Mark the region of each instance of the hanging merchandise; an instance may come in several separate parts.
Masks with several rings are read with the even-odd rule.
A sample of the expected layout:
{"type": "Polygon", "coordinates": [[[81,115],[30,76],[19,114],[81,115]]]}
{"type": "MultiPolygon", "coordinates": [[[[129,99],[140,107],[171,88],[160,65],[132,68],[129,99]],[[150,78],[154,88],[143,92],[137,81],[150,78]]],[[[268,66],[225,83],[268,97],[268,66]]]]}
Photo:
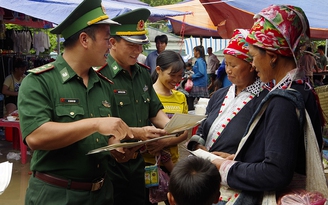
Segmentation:
{"type": "Polygon", "coordinates": [[[45,51],[45,49],[49,49],[50,47],[50,42],[49,37],[46,33],[42,31],[37,31],[39,32],[35,32],[33,36],[33,47],[36,51],[36,55],[39,55],[40,51],[41,53],[45,51]]]}
{"type": "Polygon", "coordinates": [[[5,29],[6,31],[4,20],[3,22],[3,17],[5,13],[3,9],[1,7],[0,10],[0,40],[5,39],[6,35],[5,34],[5,29]]]}
{"type": "Polygon", "coordinates": [[[32,36],[30,31],[28,30],[14,30],[11,37],[14,43],[14,45],[13,49],[15,53],[27,53],[30,51],[32,42],[32,36]]]}

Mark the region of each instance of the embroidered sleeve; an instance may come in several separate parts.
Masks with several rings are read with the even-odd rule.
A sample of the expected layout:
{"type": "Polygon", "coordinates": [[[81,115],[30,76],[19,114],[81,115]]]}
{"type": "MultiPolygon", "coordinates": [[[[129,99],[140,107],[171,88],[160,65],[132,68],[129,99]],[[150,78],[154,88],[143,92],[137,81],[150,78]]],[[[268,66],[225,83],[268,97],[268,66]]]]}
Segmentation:
{"type": "Polygon", "coordinates": [[[227,181],[228,174],[230,169],[236,162],[237,161],[230,160],[226,160],[225,163],[224,161],[220,167],[220,170],[219,170],[221,177],[221,184],[227,186],[228,186],[227,181]]]}

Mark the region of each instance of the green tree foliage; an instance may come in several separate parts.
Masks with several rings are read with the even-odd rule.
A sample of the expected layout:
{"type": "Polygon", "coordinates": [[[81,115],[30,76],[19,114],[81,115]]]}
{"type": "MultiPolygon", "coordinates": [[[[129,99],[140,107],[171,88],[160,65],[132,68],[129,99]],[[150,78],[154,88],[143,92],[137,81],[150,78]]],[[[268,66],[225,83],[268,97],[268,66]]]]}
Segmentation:
{"type": "Polygon", "coordinates": [[[150,5],[150,6],[154,6],[169,5],[174,4],[180,2],[182,2],[182,0],[141,0],[141,1],[150,5]]]}

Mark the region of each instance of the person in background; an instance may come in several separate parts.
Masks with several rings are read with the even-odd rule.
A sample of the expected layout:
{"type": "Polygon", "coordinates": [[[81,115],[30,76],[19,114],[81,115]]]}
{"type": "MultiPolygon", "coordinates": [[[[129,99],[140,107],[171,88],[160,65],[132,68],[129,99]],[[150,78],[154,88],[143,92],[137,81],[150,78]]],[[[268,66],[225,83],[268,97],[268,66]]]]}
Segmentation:
{"type": "Polygon", "coordinates": [[[326,71],[327,61],[327,57],[325,55],[325,46],[318,46],[317,51],[319,54],[319,61],[318,65],[322,71],[326,71]]]}
{"type": "Polygon", "coordinates": [[[106,63],[106,57],[109,51],[110,24],[118,24],[108,18],[101,5],[101,0],[83,0],[64,21],[50,32],[54,34],[61,34],[65,40],[64,44],[65,50],[62,55],[57,56],[56,61],[31,70],[29,74],[25,77],[19,91],[18,100],[20,123],[24,143],[34,150],[30,165],[32,173],[25,196],[25,204],[114,204],[113,197],[113,188],[108,173],[108,159],[112,157],[108,151],[90,155],[86,155],[89,151],[108,145],[109,141],[116,142],[127,137],[133,137],[132,131],[121,119],[112,117],[111,107],[113,96],[108,91],[109,82],[102,78],[93,70],[93,66],[100,66],[106,63]]]}
{"type": "MultiPolygon", "coordinates": [[[[185,89],[186,83],[188,79],[188,77],[193,75],[195,73],[192,70],[192,63],[190,62],[186,62],[185,64],[186,68],[184,73],[184,77],[183,75],[182,79],[176,88],[176,90],[180,91],[181,92],[187,97],[189,96],[189,92],[186,90],[185,89]]],[[[187,108],[188,110],[188,107],[187,108]]]]}
{"type": "Polygon", "coordinates": [[[142,53],[140,53],[137,59],[137,63],[138,62],[142,64],[145,64],[146,60],[147,57],[142,53]]]}
{"type": "Polygon", "coordinates": [[[159,54],[165,50],[168,42],[168,38],[167,35],[163,34],[164,35],[157,35],[155,38],[156,47],[156,51],[149,53],[146,59],[145,64],[146,65],[149,67],[150,67],[150,73],[151,75],[154,71],[156,67],[156,60],[159,54]]]}
{"type": "Polygon", "coordinates": [[[264,85],[257,76],[257,73],[252,65],[252,57],[250,56],[248,43],[245,40],[249,31],[244,29],[236,29],[228,45],[223,52],[226,66],[225,68],[228,78],[232,83],[232,85],[228,87],[222,88],[215,92],[211,98],[206,109],[207,118],[201,124],[198,128],[196,135],[192,136],[188,144],[188,148],[192,150],[200,148],[211,152],[232,154],[236,153],[239,144],[244,134],[246,128],[250,120],[252,115],[262,100],[268,92],[268,90],[264,89],[264,85]]]}
{"type": "Polygon", "coordinates": [[[224,58],[219,68],[218,69],[217,79],[219,79],[222,83],[222,87],[226,87],[231,86],[232,83],[229,80],[227,76],[227,74],[225,68],[226,64],[225,66],[225,60],[224,58]]]}
{"type": "Polygon", "coordinates": [[[207,88],[209,93],[212,93],[214,90],[214,86],[215,88],[214,82],[216,78],[216,71],[218,68],[220,64],[220,62],[216,55],[212,53],[212,47],[208,47],[207,50],[208,55],[207,64],[207,70],[208,84],[208,88],[207,88]]]}
{"type": "MultiPolygon", "coordinates": [[[[97,70],[100,74],[113,82],[108,92],[115,93],[113,99],[115,103],[110,106],[113,111],[113,115],[122,118],[125,123],[130,127],[139,128],[139,133],[134,133],[134,141],[145,140],[166,134],[163,128],[170,120],[163,111],[163,106],[156,94],[147,67],[137,63],[137,57],[141,53],[143,44],[149,43],[148,37],[146,36],[145,23],[151,13],[148,9],[140,8],[113,18],[116,21],[122,25],[111,26],[110,37],[109,41],[111,45],[110,54],[107,59],[107,64],[97,70]]],[[[142,205],[149,203],[149,198],[145,190],[145,178],[144,174],[145,162],[139,151],[140,146],[135,148],[124,149],[124,153],[116,150],[112,150],[113,159],[109,160],[109,176],[113,184],[115,205],[125,205],[129,204],[142,205]]],[[[152,154],[155,155],[165,147],[171,146],[171,138],[158,140],[157,147],[151,150],[147,150],[152,154]]]]}
{"type": "Polygon", "coordinates": [[[207,86],[207,82],[206,65],[204,47],[202,46],[195,46],[193,50],[196,61],[193,67],[193,70],[194,74],[188,78],[193,80],[193,87],[189,94],[189,96],[187,99],[188,106],[188,110],[194,110],[195,99],[199,99],[200,97],[204,98],[208,98],[209,96],[207,86]]]}
{"type": "MultiPolygon", "coordinates": [[[[217,167],[222,177],[222,185],[231,192],[227,199],[234,204],[260,204],[265,191],[275,192],[279,199],[279,192],[295,186],[293,179],[297,178],[297,188],[305,189],[305,180],[306,162],[303,124],[305,108],[309,114],[315,133],[319,148],[322,146],[321,124],[319,111],[314,92],[302,79],[297,67],[299,55],[299,43],[303,37],[309,39],[310,30],[308,20],[302,8],[290,5],[272,5],[261,10],[254,18],[255,22],[246,40],[249,44],[250,54],[253,58],[253,64],[262,82],[267,83],[274,80],[276,82],[274,86],[263,100],[254,115],[255,117],[267,101],[267,106],[256,126],[245,138],[234,156],[232,155],[224,159],[216,159],[212,161],[217,167]],[[286,88],[293,88],[293,91],[286,88]],[[296,110],[300,113],[299,117],[296,110]]],[[[249,126],[253,123],[254,117],[252,117],[249,126]]]]}
{"type": "Polygon", "coordinates": [[[2,94],[5,95],[5,101],[6,114],[8,115],[17,110],[17,101],[19,89],[23,79],[25,78],[25,74],[27,67],[27,62],[21,58],[17,58],[14,62],[12,73],[5,78],[2,89],[2,94]]]}
{"type": "Polygon", "coordinates": [[[58,52],[57,49],[53,49],[52,53],[51,51],[49,55],[52,60],[56,60],[57,56],[58,56],[58,52]]]}
{"type": "MultiPolygon", "coordinates": [[[[175,85],[181,81],[185,65],[181,55],[173,51],[166,50],[161,53],[158,57],[156,61],[156,68],[155,72],[157,75],[157,79],[153,86],[156,93],[164,107],[163,111],[171,118],[175,113],[188,113],[188,107],[185,95],[181,92],[175,90],[175,85]]],[[[172,159],[173,165],[177,162],[179,158],[178,146],[177,145],[187,139],[187,132],[171,140],[171,145],[174,145],[164,149],[164,151],[168,149],[172,159]]],[[[153,165],[155,161],[152,158],[152,156],[148,156],[149,157],[145,160],[152,163],[153,165]]],[[[165,166],[166,170],[170,173],[173,167],[165,166]]],[[[150,142],[146,147],[156,146],[156,144],[152,145],[150,142]]],[[[146,158],[147,156],[143,156],[146,158]]]]}
{"type": "Polygon", "coordinates": [[[185,73],[184,74],[184,78],[186,78],[191,77],[194,73],[192,69],[192,63],[191,62],[187,62],[186,65],[185,73]]]}
{"type": "Polygon", "coordinates": [[[307,47],[305,51],[303,53],[302,57],[300,58],[299,65],[306,78],[306,81],[310,83],[312,87],[313,85],[314,87],[313,72],[318,72],[318,66],[317,66],[315,58],[314,58],[312,53],[312,49],[311,47],[307,47]]]}
{"type": "Polygon", "coordinates": [[[174,168],[170,176],[168,198],[170,205],[210,205],[217,202],[220,196],[219,188],[220,188],[221,177],[216,168],[209,160],[201,158],[194,156],[190,156],[179,161],[174,168]]]}

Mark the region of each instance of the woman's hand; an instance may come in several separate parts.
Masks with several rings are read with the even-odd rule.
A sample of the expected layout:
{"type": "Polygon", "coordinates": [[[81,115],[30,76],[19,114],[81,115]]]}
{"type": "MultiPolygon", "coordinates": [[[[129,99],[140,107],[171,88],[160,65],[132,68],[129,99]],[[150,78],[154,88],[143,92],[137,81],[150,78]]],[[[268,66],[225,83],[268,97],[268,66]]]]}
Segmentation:
{"type": "Polygon", "coordinates": [[[219,171],[220,169],[220,168],[222,164],[222,163],[226,161],[226,159],[220,159],[218,158],[211,161],[215,166],[216,166],[219,171]]]}
{"type": "Polygon", "coordinates": [[[201,149],[205,151],[208,151],[206,147],[200,144],[196,144],[198,145],[194,148],[197,148],[194,150],[201,149]]]}
{"type": "Polygon", "coordinates": [[[213,153],[214,154],[221,157],[226,159],[233,160],[233,159],[235,155],[233,154],[223,152],[219,152],[215,151],[211,153],[213,153]]]}

